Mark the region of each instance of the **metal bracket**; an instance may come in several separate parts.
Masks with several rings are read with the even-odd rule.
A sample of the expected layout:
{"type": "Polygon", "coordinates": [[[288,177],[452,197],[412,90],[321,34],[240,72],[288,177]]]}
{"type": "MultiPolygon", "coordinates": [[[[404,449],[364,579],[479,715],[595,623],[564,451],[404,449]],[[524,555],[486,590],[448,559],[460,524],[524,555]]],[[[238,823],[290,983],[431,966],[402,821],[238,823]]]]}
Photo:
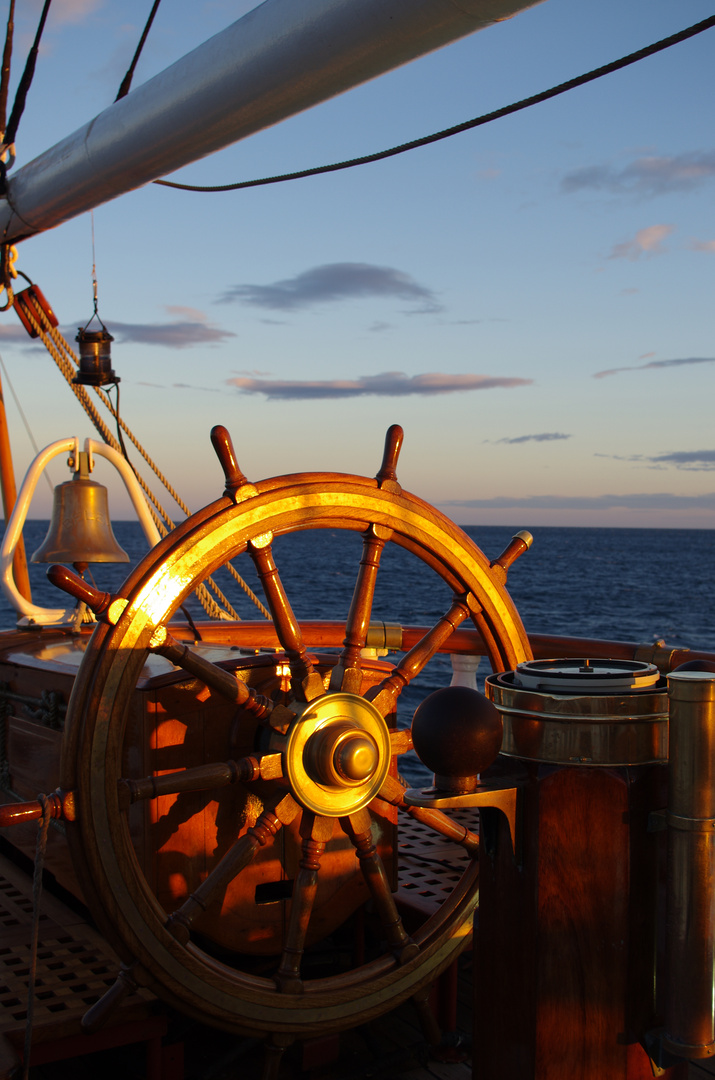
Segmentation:
{"type": "Polygon", "coordinates": [[[520,820],[521,802],[519,796],[520,782],[491,780],[480,784],[473,790],[462,794],[434,788],[419,789],[415,788],[407,789],[404,794],[404,802],[408,805],[437,809],[478,807],[484,809],[494,809],[500,811],[506,818],[509,826],[512,848],[515,858],[520,862],[521,852],[520,820]]]}
{"type": "Polygon", "coordinates": [[[641,1044],[649,1058],[651,1069],[654,1077],[664,1076],[669,1069],[683,1062],[683,1058],[677,1057],[666,1050],[663,1044],[663,1027],[650,1030],[644,1034],[641,1044]]]}

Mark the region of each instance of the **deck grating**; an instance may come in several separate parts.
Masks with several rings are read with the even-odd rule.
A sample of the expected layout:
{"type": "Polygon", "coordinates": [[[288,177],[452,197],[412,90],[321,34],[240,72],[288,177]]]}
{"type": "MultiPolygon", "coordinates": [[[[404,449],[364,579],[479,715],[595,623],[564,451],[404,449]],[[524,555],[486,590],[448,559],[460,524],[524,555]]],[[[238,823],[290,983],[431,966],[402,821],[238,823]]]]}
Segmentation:
{"type": "MultiPolygon", "coordinates": [[[[86,1008],[113,980],[119,961],[106,943],[87,923],[46,892],[43,898],[37,996],[35,1007],[38,1038],[45,1024],[49,1028],[65,1021],[75,1025],[86,1008]]],[[[300,1043],[285,1055],[278,1080],[441,1080],[472,1080],[471,1059],[454,1065],[431,1060],[413,1007],[409,1002],[366,1027],[342,1033],[339,1058],[334,1064],[302,1072],[300,1043]]],[[[22,1032],[25,1017],[29,950],[27,945],[32,914],[31,881],[24,873],[0,855],[0,1032],[22,1032]]],[[[185,1080],[259,1080],[262,1069],[263,1047],[259,1039],[239,1039],[179,1017],[167,1042],[185,1042],[186,1059],[185,1080]]],[[[445,864],[468,859],[462,850],[411,819],[407,828],[400,831],[400,891],[430,907],[450,892],[460,873],[445,873],[445,864]]],[[[30,1069],[30,1080],[139,1080],[146,1080],[146,1054],[141,1046],[127,1046],[30,1069]]],[[[471,952],[466,952],[459,960],[457,1015],[459,1030],[468,1033],[471,1027],[473,984],[471,952]]],[[[690,1062],[687,1080],[704,1080],[715,1075],[715,1060],[690,1062]]],[[[145,1006],[149,995],[145,992],[138,1004],[145,1006]]],[[[474,828],[473,814],[464,823],[474,828]]]]}

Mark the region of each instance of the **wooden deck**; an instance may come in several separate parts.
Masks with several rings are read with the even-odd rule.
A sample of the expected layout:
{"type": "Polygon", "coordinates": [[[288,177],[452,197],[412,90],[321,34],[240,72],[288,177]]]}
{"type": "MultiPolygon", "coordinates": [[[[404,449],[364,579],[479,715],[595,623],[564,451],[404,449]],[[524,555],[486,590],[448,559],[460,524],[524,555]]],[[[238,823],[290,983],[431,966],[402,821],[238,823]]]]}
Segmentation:
{"type": "MultiPolygon", "coordinates": [[[[261,1080],[264,1041],[240,1038],[211,1029],[169,1011],[146,992],[126,1002],[112,1029],[94,1041],[80,1034],[79,1023],[87,998],[102,992],[105,984],[112,981],[119,962],[106,944],[83,919],[45,891],[33,1048],[51,1059],[30,1069],[30,1080],[261,1080]],[[70,1055],[57,1061],[55,1054],[61,1052],[70,1055]]],[[[464,1039],[460,1049],[465,1059],[454,1062],[437,1061],[430,1055],[413,1006],[409,1002],[378,1020],[328,1040],[297,1041],[284,1055],[278,1080],[388,1080],[399,1075],[400,1080],[473,1080],[469,1041],[473,992],[471,951],[458,961],[457,1026],[464,1039]]],[[[27,944],[31,913],[32,879],[21,869],[0,855],[0,1039],[5,1053],[0,1063],[0,1080],[9,1080],[20,1055],[26,1014],[27,944]]],[[[715,1061],[690,1063],[687,1080],[715,1077],[715,1061]]],[[[474,1080],[499,1080],[499,1076],[481,1078],[477,1070],[474,1080]]]]}
{"type": "Polygon", "coordinates": [[[698,1078],[705,1076],[715,1076],[715,1060],[710,1060],[705,1062],[691,1063],[689,1073],[689,1080],[698,1080],[698,1078]]]}
{"type": "MultiPolygon", "coordinates": [[[[432,1061],[412,1008],[409,1004],[367,1026],[340,1035],[338,1059],[326,1064],[318,1063],[321,1052],[330,1053],[331,1045],[297,1043],[284,1054],[279,1080],[387,1080],[398,1075],[401,1080],[472,1080],[471,1057],[457,1063],[432,1061]]],[[[179,1018],[170,1026],[166,1044],[170,1054],[161,1080],[260,1080],[263,1060],[263,1045],[261,1040],[239,1039],[179,1018]],[[183,1050],[176,1048],[183,1040],[183,1050]],[[179,1065],[183,1051],[183,1067],[179,1065]]],[[[144,1048],[137,1044],[117,1050],[111,1050],[31,1069],[30,1080],[146,1080],[146,1057],[144,1048]]],[[[471,980],[468,970],[460,975],[463,983],[460,1022],[469,1023],[468,1001],[471,995],[471,980]]]]}

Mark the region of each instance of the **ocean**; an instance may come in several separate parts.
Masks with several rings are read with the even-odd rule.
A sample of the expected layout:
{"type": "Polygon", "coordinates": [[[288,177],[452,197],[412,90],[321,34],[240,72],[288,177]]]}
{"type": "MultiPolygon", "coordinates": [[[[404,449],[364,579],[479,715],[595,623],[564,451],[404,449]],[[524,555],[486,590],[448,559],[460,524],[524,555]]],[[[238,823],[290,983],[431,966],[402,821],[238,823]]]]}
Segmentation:
{"type": "MultiPolygon", "coordinates": [[[[528,631],[649,642],[663,637],[669,645],[715,649],[715,530],[550,527],[534,529],[534,545],[510,569],[508,588],[528,631]]],[[[276,540],[274,549],[281,576],[297,616],[307,618],[345,618],[350,602],[362,546],[358,534],[330,529],[296,533],[276,540]]],[[[395,545],[388,545],[382,559],[373,613],[375,618],[404,623],[428,624],[448,608],[449,589],[431,570],[395,545]]],[[[490,560],[499,555],[517,528],[505,526],[468,526],[464,529],[490,560]]],[[[65,597],[46,581],[46,566],[30,564],[33,602],[51,607],[64,606],[65,597]]],[[[148,550],[138,523],[114,522],[116,536],[135,564],[148,550]]],[[[91,567],[98,587],[109,592],[117,590],[131,568],[126,564],[107,564],[91,567]]],[[[242,618],[260,618],[255,608],[227,574],[220,583],[242,618]]],[[[46,521],[28,521],[24,531],[29,555],[41,544],[47,529],[46,521]]],[[[0,597],[0,628],[12,628],[16,619],[4,595],[0,597]]],[[[237,568],[258,592],[251,561],[244,555],[237,560],[237,568]]]]}
{"type": "MultiPolygon", "coordinates": [[[[534,544],[511,568],[507,585],[528,632],[559,634],[650,643],[662,637],[668,645],[715,650],[715,530],[636,529],[551,527],[534,529],[534,544]]],[[[346,618],[361,554],[361,540],[357,533],[328,529],[297,533],[275,539],[274,554],[287,594],[298,618],[346,618]]],[[[373,609],[373,618],[405,624],[431,625],[448,609],[452,595],[442,579],[409,553],[388,544],[383,554],[373,609]]],[[[428,693],[450,683],[451,667],[449,656],[438,654],[400,697],[397,722],[407,726],[417,705],[428,693]]],[[[517,528],[469,526],[465,530],[491,560],[498,557],[517,528]]],[[[46,565],[29,564],[34,603],[50,607],[65,607],[65,596],[46,580],[46,565]]],[[[147,546],[137,522],[114,522],[115,535],[134,563],[145,555],[147,546]]],[[[261,618],[256,608],[224,570],[216,580],[243,619],[261,618]]],[[[126,563],[91,566],[98,589],[117,591],[130,569],[126,563]]],[[[48,522],[28,521],[24,530],[28,556],[41,544],[48,522]]],[[[260,596],[260,590],[250,558],[241,555],[234,565],[260,596]]],[[[0,629],[15,626],[15,615],[3,594],[0,598],[0,629]]],[[[400,760],[405,777],[415,784],[422,779],[419,762],[400,760]]],[[[193,598],[188,605],[194,617],[201,618],[204,612],[193,598]]],[[[479,683],[489,671],[486,659],[481,664],[479,683]]]]}

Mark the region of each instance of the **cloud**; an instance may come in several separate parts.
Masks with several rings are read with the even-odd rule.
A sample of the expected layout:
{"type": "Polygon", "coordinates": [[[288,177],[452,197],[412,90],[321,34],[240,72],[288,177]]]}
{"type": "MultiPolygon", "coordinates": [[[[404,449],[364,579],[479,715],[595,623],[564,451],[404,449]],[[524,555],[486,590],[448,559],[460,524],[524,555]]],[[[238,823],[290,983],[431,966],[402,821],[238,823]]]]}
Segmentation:
{"type": "Polygon", "coordinates": [[[569,434],[555,433],[540,433],[538,434],[526,435],[510,438],[505,437],[495,441],[498,443],[503,443],[511,445],[519,444],[529,442],[545,442],[559,440],[565,440],[573,437],[569,434]]]}
{"type": "Polygon", "coordinates": [[[626,258],[633,261],[645,254],[648,258],[665,252],[661,242],[674,231],[675,225],[657,224],[639,230],[633,239],[614,245],[609,259],[626,258]]]}
{"type": "Polygon", "coordinates": [[[572,171],[563,177],[561,185],[563,192],[570,193],[586,190],[605,191],[612,194],[648,197],[675,192],[689,191],[715,178],[715,151],[702,152],[698,151],[671,156],[646,156],[637,158],[620,170],[606,165],[591,165],[572,171]]]}
{"type": "Polygon", "coordinates": [[[223,392],[220,387],[209,387],[183,383],[174,383],[169,386],[165,384],[160,384],[143,381],[139,381],[136,385],[165,390],[170,389],[184,389],[193,391],[197,391],[219,393],[223,392]]]}
{"type": "Polygon", "coordinates": [[[715,450],[701,450],[697,451],[677,451],[648,458],[652,462],[658,464],[672,465],[679,469],[690,471],[710,471],[715,469],[715,450]]]}
{"type": "Polygon", "coordinates": [[[666,467],[670,466],[687,471],[710,471],[715,470],[715,450],[700,450],[696,451],[677,451],[651,456],[641,454],[625,455],[616,455],[597,453],[593,456],[618,461],[637,464],[651,469],[665,471],[666,467]]]}
{"type": "Polygon", "coordinates": [[[395,298],[419,304],[419,312],[436,312],[442,310],[432,290],[419,284],[409,275],[393,268],[363,263],[346,263],[321,264],[293,277],[266,285],[246,283],[229,288],[219,299],[219,303],[238,301],[249,305],[276,310],[294,310],[308,307],[314,304],[339,301],[353,298],[372,297],[395,298]]]}
{"type": "Polygon", "coordinates": [[[30,346],[34,340],[30,338],[26,330],[19,324],[12,325],[0,324],[0,346],[5,345],[21,345],[30,346]]]}
{"type": "Polygon", "coordinates": [[[693,238],[688,245],[691,250],[715,253],[715,240],[701,241],[693,238]]]}
{"type": "Polygon", "coordinates": [[[710,358],[679,358],[655,361],[651,361],[647,364],[632,366],[627,366],[599,371],[592,376],[595,378],[601,378],[617,374],[624,371],[641,371],[653,369],[659,369],[684,366],[715,363],[715,357],[710,358]]]}
{"type": "MultiPolygon", "coordinates": [[[[139,324],[116,322],[108,323],[108,330],[122,342],[131,342],[175,348],[183,348],[208,344],[213,345],[218,344],[229,338],[235,338],[236,334],[208,322],[204,316],[200,319],[195,318],[167,323],[139,324]]],[[[173,309],[179,311],[183,309],[173,309]]]]}
{"type": "Polygon", "coordinates": [[[180,319],[194,321],[204,323],[208,322],[208,318],[206,314],[200,310],[192,307],[177,305],[165,305],[165,309],[169,315],[173,315],[180,319]]]}
{"type": "Polygon", "coordinates": [[[661,464],[653,464],[654,459],[649,458],[641,454],[625,455],[607,454],[596,452],[594,457],[639,465],[637,466],[648,469],[652,471],[666,471],[666,467],[661,464]]]}
{"type": "Polygon", "coordinates": [[[228,379],[228,383],[244,393],[265,395],[269,399],[296,400],[347,398],[370,395],[392,397],[414,395],[433,395],[463,391],[508,388],[531,384],[534,380],[481,375],[428,373],[409,377],[401,372],[388,372],[377,375],[342,380],[306,381],[270,380],[240,377],[228,379]]]}
{"type": "Polygon", "coordinates": [[[689,496],[663,492],[659,493],[636,493],[621,495],[608,494],[597,496],[568,496],[550,495],[528,496],[501,496],[485,499],[453,500],[439,504],[443,506],[480,509],[565,510],[603,510],[616,509],[645,510],[677,510],[696,509],[715,510],[715,492],[689,496]]]}
{"type": "Polygon", "coordinates": [[[52,17],[55,23],[76,23],[81,22],[103,5],[103,0],[55,0],[52,10],[52,17]]]}
{"type": "MultiPolygon", "coordinates": [[[[200,345],[215,345],[237,335],[210,322],[204,313],[192,308],[167,306],[167,313],[184,317],[171,322],[142,324],[127,323],[111,321],[107,327],[112,335],[120,341],[162,346],[180,349],[200,345]]],[[[37,348],[41,343],[34,342],[20,324],[12,326],[0,324],[0,345],[24,345],[37,348]]],[[[61,327],[64,335],[70,342],[74,341],[78,327],[83,320],[61,327]]]]}
{"type": "Polygon", "coordinates": [[[180,389],[187,389],[192,391],[221,392],[220,387],[213,387],[197,386],[192,384],[180,383],[174,383],[171,388],[180,389]]]}

